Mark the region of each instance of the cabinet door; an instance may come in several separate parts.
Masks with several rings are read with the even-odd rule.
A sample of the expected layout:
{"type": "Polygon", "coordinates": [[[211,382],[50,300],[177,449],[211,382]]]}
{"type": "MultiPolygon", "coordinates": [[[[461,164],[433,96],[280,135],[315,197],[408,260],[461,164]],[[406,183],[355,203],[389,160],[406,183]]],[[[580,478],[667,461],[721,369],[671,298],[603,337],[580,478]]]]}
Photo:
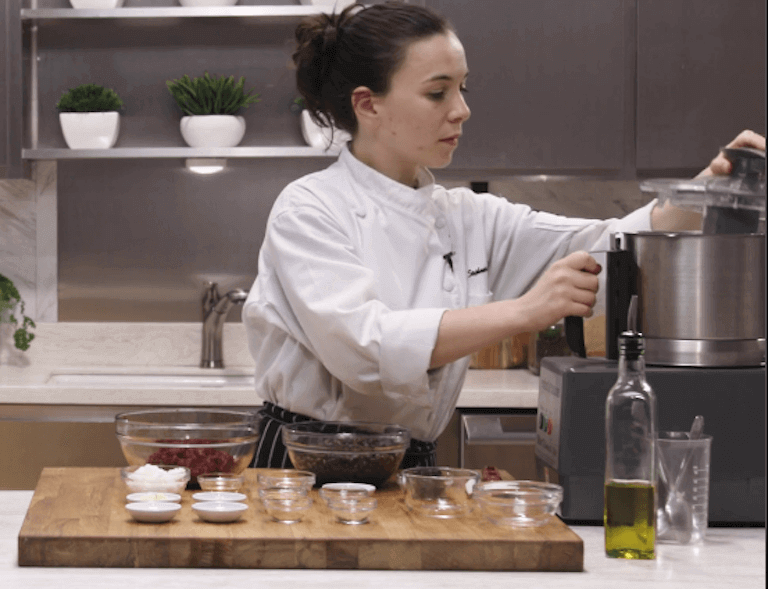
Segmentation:
{"type": "Polygon", "coordinates": [[[22,82],[21,31],[20,18],[21,0],[7,0],[0,8],[0,177],[17,178],[23,175],[21,158],[22,116],[22,105],[23,101],[22,82]]]}
{"type": "Polygon", "coordinates": [[[627,14],[624,0],[595,0],[587,3],[570,0],[484,0],[478,3],[459,0],[426,0],[426,4],[448,17],[465,47],[470,72],[467,98],[472,114],[450,169],[493,170],[518,172],[612,173],[625,167],[627,144],[631,149],[632,137],[626,134],[626,113],[632,113],[631,72],[626,69],[628,57],[626,35],[632,35],[632,14],[627,14]]]}
{"type": "Polygon", "coordinates": [[[640,0],[638,4],[638,72],[637,167],[642,174],[649,175],[665,170],[672,171],[699,170],[708,164],[717,151],[746,127],[764,134],[766,130],[766,0],[640,0]]]}

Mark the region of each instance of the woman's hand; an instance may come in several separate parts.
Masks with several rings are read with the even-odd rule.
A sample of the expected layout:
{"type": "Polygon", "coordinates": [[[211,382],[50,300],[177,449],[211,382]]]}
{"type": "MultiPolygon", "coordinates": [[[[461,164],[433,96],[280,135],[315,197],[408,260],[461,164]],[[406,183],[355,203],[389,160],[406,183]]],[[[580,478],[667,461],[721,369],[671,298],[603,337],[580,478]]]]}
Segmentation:
{"type": "Polygon", "coordinates": [[[591,317],[596,298],[599,282],[597,276],[602,268],[593,257],[584,251],[577,251],[553,263],[542,275],[534,286],[518,300],[531,323],[530,328],[525,331],[538,331],[555,324],[567,316],[591,317]]]}
{"type": "MultiPolygon", "coordinates": [[[[701,212],[681,209],[666,201],[663,206],[655,206],[651,215],[652,230],[657,231],[683,231],[688,230],[695,231],[701,229],[702,217],[701,212]]],[[[750,147],[765,150],[766,142],[765,137],[745,129],[725,147],[750,147]]],[[[712,161],[696,178],[701,178],[716,175],[729,175],[732,167],[721,151],[712,161]]]]}
{"type": "MultiPolygon", "coordinates": [[[[733,140],[725,147],[731,148],[740,147],[748,147],[766,150],[766,138],[750,130],[744,130],[733,140]]],[[[703,170],[697,177],[702,177],[716,175],[726,175],[730,174],[732,166],[730,162],[725,158],[721,151],[717,156],[712,160],[708,167],[703,170]]]]}
{"type": "Polygon", "coordinates": [[[567,315],[591,316],[598,288],[597,274],[602,270],[594,258],[584,251],[579,251],[553,263],[526,294],[516,299],[500,301],[469,308],[448,310],[443,314],[429,368],[436,368],[465,356],[493,343],[515,334],[541,330],[558,322],[567,315]]]}

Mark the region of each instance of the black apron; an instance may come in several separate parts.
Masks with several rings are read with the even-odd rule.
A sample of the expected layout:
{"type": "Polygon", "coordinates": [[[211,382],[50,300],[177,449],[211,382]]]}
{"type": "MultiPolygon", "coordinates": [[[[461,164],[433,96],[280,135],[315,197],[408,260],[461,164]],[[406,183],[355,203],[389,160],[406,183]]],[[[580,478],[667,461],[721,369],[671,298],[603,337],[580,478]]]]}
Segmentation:
{"type": "MultiPolygon", "coordinates": [[[[282,425],[319,420],[300,414],[291,412],[265,400],[262,408],[258,412],[262,419],[260,426],[260,436],[253,461],[249,466],[257,468],[293,468],[285,446],[282,439],[282,425]]],[[[407,450],[400,467],[401,469],[417,466],[436,466],[436,443],[411,439],[409,448],[407,450]]]]}

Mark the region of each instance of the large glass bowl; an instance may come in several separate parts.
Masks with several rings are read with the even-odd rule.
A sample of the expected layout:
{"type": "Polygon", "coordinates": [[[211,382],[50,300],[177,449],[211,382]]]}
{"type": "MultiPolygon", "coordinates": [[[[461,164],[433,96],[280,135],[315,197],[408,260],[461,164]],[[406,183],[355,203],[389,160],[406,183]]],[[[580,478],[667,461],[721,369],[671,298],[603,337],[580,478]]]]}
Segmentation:
{"type": "Polygon", "coordinates": [[[195,484],[197,476],[213,472],[240,473],[246,469],[254,455],[259,435],[259,415],[249,411],[183,408],[168,408],[125,412],[116,415],[116,434],[124,455],[129,465],[138,466],[149,464],[187,466],[191,472],[191,483],[195,484]]]}
{"type": "Polygon", "coordinates": [[[312,421],[282,426],[282,438],[294,467],[298,469],[313,472],[316,476],[316,486],[330,482],[351,482],[366,483],[381,487],[397,472],[410,442],[410,431],[402,426],[387,424],[363,422],[316,422],[312,421]]]}
{"type": "Polygon", "coordinates": [[[474,494],[484,516],[491,522],[497,525],[515,527],[537,527],[545,524],[553,518],[563,498],[563,488],[559,485],[535,481],[518,480],[514,481],[494,481],[482,482],[476,485],[474,494]]]}

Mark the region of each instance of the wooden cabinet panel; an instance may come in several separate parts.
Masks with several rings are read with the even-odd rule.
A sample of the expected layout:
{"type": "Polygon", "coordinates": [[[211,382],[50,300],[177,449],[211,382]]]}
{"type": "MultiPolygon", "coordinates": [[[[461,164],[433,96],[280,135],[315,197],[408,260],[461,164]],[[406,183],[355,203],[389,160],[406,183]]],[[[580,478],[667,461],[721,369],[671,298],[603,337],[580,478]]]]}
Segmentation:
{"type": "Polygon", "coordinates": [[[638,47],[637,170],[689,169],[697,170],[708,164],[718,148],[725,144],[746,127],[765,134],[766,127],[766,0],[638,0],[638,47]]]}
{"type": "Polygon", "coordinates": [[[535,171],[585,173],[621,170],[625,163],[625,146],[632,143],[625,116],[632,111],[631,78],[634,72],[626,67],[631,53],[632,20],[623,0],[598,0],[590,2],[574,2],[570,0],[486,0],[470,3],[460,0],[427,0],[426,4],[447,16],[454,25],[465,47],[470,71],[467,100],[472,112],[451,168],[476,170],[535,171]]]}

